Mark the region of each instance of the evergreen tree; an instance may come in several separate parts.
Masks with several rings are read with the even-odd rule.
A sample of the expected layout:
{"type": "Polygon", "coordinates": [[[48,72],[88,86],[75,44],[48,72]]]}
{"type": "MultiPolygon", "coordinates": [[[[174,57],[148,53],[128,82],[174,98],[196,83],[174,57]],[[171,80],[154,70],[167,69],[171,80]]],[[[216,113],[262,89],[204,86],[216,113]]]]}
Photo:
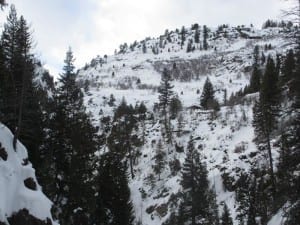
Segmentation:
{"type": "Polygon", "coordinates": [[[237,219],[239,222],[239,224],[245,224],[246,219],[247,219],[248,212],[250,199],[249,194],[250,193],[249,188],[251,182],[250,181],[251,176],[247,173],[241,173],[236,183],[236,199],[239,204],[237,210],[238,216],[237,214],[237,219]]]}
{"type": "Polygon", "coordinates": [[[187,48],[186,52],[187,50],[187,54],[188,53],[192,51],[193,51],[192,43],[191,39],[189,42],[188,40],[187,48]]]}
{"type": "Polygon", "coordinates": [[[183,115],[184,114],[180,113],[177,120],[177,137],[181,137],[183,130],[185,123],[184,125],[184,120],[183,115]]]}
{"type": "Polygon", "coordinates": [[[164,127],[166,132],[167,138],[167,142],[170,143],[172,142],[172,136],[171,131],[169,114],[168,110],[172,96],[173,96],[173,90],[172,90],[174,86],[171,84],[172,78],[170,72],[165,69],[164,70],[162,74],[160,86],[158,91],[160,95],[159,96],[159,102],[160,112],[162,116],[164,119],[164,127]]]}
{"type": "MultiPolygon", "coordinates": [[[[292,157],[292,153],[291,149],[293,148],[292,144],[289,140],[293,140],[293,136],[289,129],[289,131],[282,134],[281,137],[280,156],[278,160],[278,169],[277,176],[280,181],[279,183],[278,192],[283,193],[288,193],[291,188],[291,182],[289,182],[293,179],[294,165],[294,157],[292,157]]],[[[283,199],[287,200],[288,196],[282,195],[283,199]]]]}
{"type": "Polygon", "coordinates": [[[277,74],[277,79],[279,80],[280,73],[282,65],[281,59],[281,55],[280,54],[276,54],[276,61],[275,70],[277,74]]]}
{"type": "Polygon", "coordinates": [[[0,121],[3,121],[3,119],[5,116],[3,112],[3,107],[5,104],[5,97],[7,92],[8,86],[8,78],[5,66],[5,59],[3,49],[1,42],[0,43],[0,121]]]}
{"type": "MultiPolygon", "coordinates": [[[[300,88],[299,90],[300,82],[300,33],[298,29],[295,36],[295,38],[291,41],[296,43],[296,46],[294,54],[295,56],[295,68],[293,73],[289,82],[289,94],[291,95],[292,103],[291,111],[293,112],[288,115],[293,115],[291,118],[291,124],[287,132],[286,132],[288,136],[287,141],[288,145],[286,146],[289,153],[287,158],[289,159],[287,165],[286,170],[288,174],[292,174],[290,181],[290,188],[288,192],[287,191],[288,195],[291,206],[288,213],[287,218],[285,225],[295,225],[299,223],[300,215],[300,181],[300,177],[298,173],[300,165],[300,88]]],[[[290,13],[296,16],[298,24],[300,20],[300,2],[296,0],[296,7],[290,13]]]]}
{"type": "Polygon", "coordinates": [[[206,25],[204,25],[203,28],[203,49],[206,50],[208,49],[208,41],[207,43],[208,35],[208,29],[206,25]]]}
{"type": "Polygon", "coordinates": [[[221,225],[233,225],[233,222],[228,208],[226,204],[224,203],[223,213],[221,219],[222,223],[221,221],[221,225]]]}
{"type": "Polygon", "coordinates": [[[257,44],[254,49],[253,58],[252,73],[250,80],[250,84],[248,90],[249,88],[249,93],[254,93],[259,91],[260,89],[261,73],[259,66],[259,47],[257,44]]]}
{"type": "Polygon", "coordinates": [[[274,131],[276,124],[276,117],[278,114],[278,106],[279,94],[280,92],[278,86],[278,74],[275,69],[275,65],[273,60],[269,55],[267,62],[266,70],[263,79],[262,83],[258,102],[256,102],[253,110],[254,114],[253,124],[255,129],[256,138],[256,142],[265,144],[268,153],[270,173],[273,190],[273,194],[275,194],[276,188],[273,164],[273,159],[270,140],[272,131],[274,131]]]}
{"type": "Polygon", "coordinates": [[[219,109],[219,105],[217,101],[214,97],[214,91],[213,86],[209,79],[210,78],[207,78],[204,85],[202,93],[200,99],[200,105],[205,109],[213,109],[217,110],[219,109]]]}
{"type": "Polygon", "coordinates": [[[256,182],[255,179],[253,183],[251,183],[249,194],[249,205],[247,217],[247,225],[257,225],[256,218],[257,214],[256,207],[256,182]]]}
{"type": "Polygon", "coordinates": [[[130,200],[130,191],[128,185],[128,181],[126,169],[122,163],[110,152],[101,157],[99,170],[98,181],[99,182],[98,187],[99,187],[98,191],[97,204],[95,217],[96,224],[105,225],[132,225],[134,220],[133,212],[133,208],[132,204],[130,200]]]}
{"type": "Polygon", "coordinates": [[[122,102],[117,108],[114,115],[114,123],[111,129],[110,135],[108,136],[107,143],[110,151],[114,152],[115,156],[121,161],[121,160],[125,159],[128,164],[130,168],[131,177],[134,178],[134,170],[133,168],[134,162],[137,156],[137,149],[142,143],[142,139],[141,141],[137,134],[138,130],[138,118],[135,113],[135,111],[131,105],[128,106],[125,99],[123,98],[122,102]]]}
{"type": "Polygon", "coordinates": [[[142,44],[142,51],[144,54],[148,52],[147,51],[146,41],[144,40],[142,44]]]}
{"type": "Polygon", "coordinates": [[[260,87],[261,72],[259,68],[258,69],[258,65],[253,65],[252,75],[251,76],[250,81],[250,85],[248,89],[249,89],[249,93],[254,93],[259,91],[260,87]]]}
{"type": "Polygon", "coordinates": [[[96,134],[96,129],[92,126],[90,117],[86,112],[83,103],[83,95],[79,87],[76,82],[76,75],[74,72],[75,67],[73,66],[74,59],[72,51],[70,47],[66,54],[65,64],[63,68],[64,72],[61,76],[59,80],[61,84],[57,91],[55,98],[56,102],[54,114],[52,118],[52,126],[49,132],[48,145],[49,149],[52,149],[52,154],[53,163],[51,167],[53,171],[56,191],[51,190],[49,194],[55,204],[56,208],[55,213],[60,222],[70,224],[75,223],[76,218],[84,217],[87,221],[91,216],[93,208],[93,199],[94,191],[92,181],[93,163],[92,159],[93,155],[97,149],[98,138],[96,134]]]}
{"type": "Polygon", "coordinates": [[[178,208],[178,212],[174,212],[172,213],[167,221],[162,224],[164,225],[184,225],[185,223],[184,213],[183,210],[184,210],[183,208],[183,204],[180,204],[178,208]]]}
{"type": "Polygon", "coordinates": [[[164,47],[164,37],[162,36],[160,36],[159,41],[159,48],[163,49],[164,47]]]}
{"type": "Polygon", "coordinates": [[[216,211],[212,208],[214,208],[214,199],[213,194],[209,188],[209,184],[207,178],[207,173],[206,165],[200,160],[200,156],[194,146],[192,138],[191,137],[188,143],[186,158],[183,165],[182,176],[182,180],[181,182],[183,190],[183,200],[182,204],[183,210],[183,219],[185,220],[185,224],[195,225],[199,223],[204,224],[217,224],[217,218],[216,211]]]}
{"type": "Polygon", "coordinates": [[[262,52],[261,57],[261,65],[264,65],[266,60],[266,58],[264,52],[262,52]]]}
{"type": "Polygon", "coordinates": [[[292,79],[293,78],[293,74],[295,71],[295,66],[296,68],[295,62],[296,64],[295,59],[294,52],[291,48],[286,56],[283,66],[282,71],[284,81],[288,81],[292,79]]]}
{"type": "Polygon", "coordinates": [[[156,154],[154,158],[155,159],[154,172],[159,175],[159,179],[160,181],[160,177],[161,173],[165,167],[166,161],[165,163],[165,158],[166,154],[163,149],[162,141],[160,140],[159,139],[156,150],[156,154]]]}
{"type": "Polygon", "coordinates": [[[200,31],[198,26],[195,30],[195,34],[194,39],[195,43],[199,44],[200,42],[200,31]]]}
{"type": "Polygon", "coordinates": [[[181,37],[181,48],[182,48],[186,39],[185,34],[186,36],[186,31],[184,26],[183,26],[180,33],[181,37]]]}
{"type": "Polygon", "coordinates": [[[20,62],[17,51],[18,42],[17,41],[17,33],[19,28],[19,24],[15,7],[11,5],[10,11],[5,24],[4,25],[4,29],[1,38],[1,43],[2,53],[4,64],[6,69],[2,75],[6,82],[0,85],[5,87],[2,87],[3,93],[2,92],[3,105],[0,105],[2,114],[5,114],[5,117],[1,118],[3,123],[4,123],[14,132],[17,125],[17,110],[18,106],[17,104],[19,91],[17,90],[17,86],[20,87],[20,85],[17,85],[16,82],[21,80],[19,74],[21,74],[19,69],[20,67],[20,62]]]}
{"type": "Polygon", "coordinates": [[[182,104],[178,96],[176,95],[172,97],[170,103],[169,107],[170,115],[170,119],[175,119],[179,114],[182,109],[182,104]]]}
{"type": "Polygon", "coordinates": [[[238,214],[237,219],[239,220],[239,224],[255,225],[260,224],[267,224],[270,217],[274,208],[274,201],[270,192],[271,187],[270,186],[270,180],[265,179],[266,172],[263,170],[254,168],[250,173],[242,173],[239,179],[236,184],[236,198],[239,204],[237,210],[238,214]],[[260,218],[260,223],[258,223],[257,218],[260,218]]]}
{"type": "Polygon", "coordinates": [[[108,102],[108,105],[111,107],[115,106],[115,102],[116,100],[113,94],[111,94],[108,102]]]}
{"type": "Polygon", "coordinates": [[[137,109],[137,113],[139,114],[141,119],[144,120],[146,116],[147,111],[147,107],[145,106],[144,102],[141,102],[137,109]]]}
{"type": "MultiPolygon", "coordinates": [[[[290,122],[289,126],[285,129],[282,135],[280,158],[278,172],[280,183],[281,191],[286,191],[283,193],[287,193],[284,200],[290,202],[290,207],[287,214],[287,219],[284,225],[293,225],[298,223],[300,216],[299,212],[300,206],[300,190],[300,178],[296,171],[300,170],[299,169],[300,163],[300,92],[299,88],[300,82],[300,46],[299,31],[297,34],[296,46],[294,55],[295,59],[294,69],[292,69],[292,52],[290,51],[287,56],[283,66],[283,75],[290,75],[287,77],[288,93],[293,106],[290,107],[289,116],[290,122]],[[285,67],[285,64],[290,65],[285,67]]],[[[300,3],[299,1],[298,7],[300,7],[300,3]]],[[[298,19],[300,16],[298,13],[298,19]]]]}
{"type": "Polygon", "coordinates": [[[145,144],[146,140],[146,125],[147,113],[147,109],[144,103],[145,102],[141,102],[139,106],[137,106],[135,110],[138,116],[138,119],[140,124],[141,130],[141,135],[140,133],[141,139],[141,144],[145,144]]]}
{"type": "Polygon", "coordinates": [[[20,136],[21,130],[23,125],[25,102],[26,104],[26,97],[28,97],[27,91],[32,89],[29,88],[33,88],[33,79],[34,69],[33,60],[30,54],[32,41],[30,36],[29,27],[22,15],[18,23],[18,29],[16,35],[17,43],[16,50],[18,54],[18,64],[20,68],[19,74],[15,74],[15,80],[17,96],[17,119],[16,128],[14,133],[14,137],[13,144],[15,149],[16,147],[17,140],[20,136]]]}
{"type": "Polygon", "coordinates": [[[32,54],[32,40],[30,31],[26,21],[22,15],[19,20],[14,6],[12,4],[4,29],[1,39],[0,74],[0,119],[13,131],[14,135],[13,143],[15,148],[16,146],[17,139],[20,139],[24,145],[28,148],[29,158],[37,170],[40,169],[40,163],[41,155],[40,151],[43,144],[45,133],[44,134],[43,118],[44,116],[41,102],[46,98],[42,96],[44,91],[38,88],[34,81],[36,75],[35,70],[36,65],[34,57],[32,54]]]}

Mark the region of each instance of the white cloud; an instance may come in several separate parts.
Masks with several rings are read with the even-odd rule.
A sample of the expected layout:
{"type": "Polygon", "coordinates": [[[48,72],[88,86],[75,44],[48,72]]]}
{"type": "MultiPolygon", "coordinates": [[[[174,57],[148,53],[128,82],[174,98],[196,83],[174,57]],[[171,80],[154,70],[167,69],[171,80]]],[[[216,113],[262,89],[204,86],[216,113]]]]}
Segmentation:
{"type": "Polygon", "coordinates": [[[180,28],[182,25],[189,26],[193,23],[206,24],[210,26],[216,26],[223,23],[238,24],[248,24],[252,23],[258,27],[268,18],[273,18],[280,15],[280,10],[286,6],[287,2],[283,0],[187,0],[62,0],[42,0],[38,1],[30,0],[10,0],[9,3],[14,3],[19,14],[23,14],[27,20],[31,23],[34,30],[34,37],[37,42],[36,50],[42,58],[51,72],[57,73],[63,65],[63,60],[68,46],[72,46],[76,60],[76,66],[80,67],[97,55],[112,54],[114,49],[118,48],[119,44],[126,42],[130,43],[136,40],[140,40],[147,36],[156,36],[164,32],[166,28],[171,29],[180,28]]]}

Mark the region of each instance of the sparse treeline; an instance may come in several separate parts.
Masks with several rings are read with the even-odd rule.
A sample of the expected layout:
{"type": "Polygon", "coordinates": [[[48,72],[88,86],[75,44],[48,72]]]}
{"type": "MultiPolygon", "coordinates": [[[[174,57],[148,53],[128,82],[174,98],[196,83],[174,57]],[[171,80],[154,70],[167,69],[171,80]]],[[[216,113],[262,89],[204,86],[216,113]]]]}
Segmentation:
{"type": "Polygon", "coordinates": [[[197,24],[192,24],[189,29],[183,26],[181,29],[177,29],[174,31],[170,31],[166,29],[164,34],[160,36],[158,41],[149,43],[150,38],[149,37],[145,39],[140,42],[135,41],[131,44],[124,43],[119,46],[119,50],[115,50],[115,54],[124,54],[130,51],[134,51],[139,50],[145,54],[150,52],[156,55],[161,53],[167,49],[168,53],[175,50],[170,46],[167,48],[168,44],[173,44],[177,43],[182,50],[186,45],[186,49],[183,49],[187,52],[193,52],[196,50],[204,51],[208,50],[213,47],[209,45],[209,39],[211,30],[205,25],[201,26],[197,24]],[[191,38],[187,38],[190,36],[191,38]]]}

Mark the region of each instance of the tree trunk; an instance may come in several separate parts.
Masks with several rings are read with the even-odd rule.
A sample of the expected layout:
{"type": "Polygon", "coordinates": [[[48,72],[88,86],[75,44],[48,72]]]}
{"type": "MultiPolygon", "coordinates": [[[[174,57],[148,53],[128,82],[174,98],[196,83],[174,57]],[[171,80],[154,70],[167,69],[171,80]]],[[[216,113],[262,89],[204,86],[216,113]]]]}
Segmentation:
{"type": "Polygon", "coordinates": [[[272,192],[273,196],[274,198],[276,194],[276,180],[274,175],[273,162],[272,154],[271,150],[270,137],[268,132],[267,135],[267,147],[269,160],[270,168],[270,172],[271,180],[273,188],[272,192]]]}
{"type": "Polygon", "coordinates": [[[24,67],[24,71],[22,75],[22,84],[20,100],[19,105],[18,117],[16,131],[15,129],[13,140],[13,147],[16,152],[16,147],[17,141],[19,137],[22,123],[23,111],[23,106],[26,89],[26,77],[27,73],[26,66],[26,62],[23,62],[24,67]]]}

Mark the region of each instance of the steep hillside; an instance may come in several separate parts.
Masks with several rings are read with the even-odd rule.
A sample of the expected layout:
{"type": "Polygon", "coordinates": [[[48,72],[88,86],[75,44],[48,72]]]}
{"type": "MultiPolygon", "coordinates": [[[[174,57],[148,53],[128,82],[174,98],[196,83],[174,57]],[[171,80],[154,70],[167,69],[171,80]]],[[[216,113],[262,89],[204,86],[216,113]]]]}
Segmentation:
{"type": "MultiPolygon", "coordinates": [[[[236,200],[235,185],[243,173],[248,173],[254,167],[264,167],[268,163],[264,152],[259,151],[253,141],[254,137],[254,130],[252,126],[252,110],[257,94],[248,95],[231,105],[227,104],[229,97],[248,86],[252,67],[254,46],[258,45],[261,53],[260,61],[265,56],[285,53],[289,47],[284,37],[288,28],[274,28],[259,30],[253,28],[221,26],[217,29],[208,29],[208,49],[204,50],[204,37],[203,27],[200,27],[200,43],[195,42],[195,28],[184,30],[185,42],[182,44],[182,31],[168,32],[159,38],[147,39],[140,42],[136,42],[128,47],[121,46],[120,52],[112,56],[98,57],[79,72],[78,80],[85,90],[85,104],[93,116],[95,126],[104,127],[103,118],[108,116],[112,117],[117,105],[125,98],[126,102],[134,106],[143,102],[149,111],[143,129],[138,135],[146,139],[144,144],[138,148],[140,155],[134,165],[134,177],[130,181],[131,194],[137,220],[144,225],[159,225],[168,219],[171,213],[175,211],[180,201],[180,193],[182,189],[180,182],[182,176],[180,170],[186,155],[187,143],[191,137],[202,158],[207,165],[210,185],[216,195],[216,199],[221,213],[225,202],[229,208],[235,224],[238,224],[237,212],[239,204],[236,200]],[[158,141],[164,139],[162,135],[163,131],[157,111],[158,93],[162,72],[165,67],[169,70],[173,78],[173,90],[183,104],[180,120],[178,117],[171,120],[173,143],[169,144],[163,143],[163,148],[166,153],[166,165],[160,177],[154,172],[155,158],[158,141]],[[203,85],[207,77],[211,80],[215,90],[215,95],[221,106],[220,111],[204,110],[199,107],[203,85]],[[176,162],[178,168],[173,169],[176,162]]],[[[276,162],[278,156],[277,148],[273,147],[273,153],[276,162]]],[[[104,144],[100,154],[107,149],[108,145],[104,144]]],[[[275,145],[276,140],[271,141],[275,145]]]]}
{"type": "Polygon", "coordinates": [[[12,143],[13,135],[4,125],[0,123],[0,200],[0,224],[18,225],[21,224],[33,224],[46,225],[56,224],[53,220],[50,212],[52,204],[50,200],[42,193],[42,189],[37,183],[35,175],[35,171],[28,159],[27,151],[23,145],[18,141],[16,151],[13,148],[12,143]]]}
{"type": "Polygon", "coordinates": [[[249,82],[251,67],[253,60],[253,50],[255,45],[259,45],[266,58],[269,54],[275,56],[286,51],[288,47],[285,39],[285,30],[281,28],[273,28],[261,30],[257,30],[253,28],[228,28],[222,28],[222,32],[217,29],[211,29],[208,40],[209,46],[208,50],[203,50],[201,46],[202,38],[199,44],[194,43],[195,51],[187,52],[188,41],[194,38],[194,30],[186,30],[186,40],[182,48],[180,42],[180,32],[169,32],[172,41],[169,42],[167,36],[162,36],[156,39],[147,39],[135,44],[135,48],[110,56],[96,58],[79,71],[79,80],[83,86],[89,84],[90,89],[89,92],[90,97],[86,98],[89,109],[98,113],[100,108],[105,111],[111,112],[111,109],[105,104],[112,93],[119,103],[124,95],[128,103],[134,104],[138,101],[143,101],[148,107],[153,107],[154,102],[157,102],[157,94],[156,90],[160,83],[161,74],[164,67],[169,69],[173,75],[175,88],[174,89],[179,96],[185,106],[190,106],[193,104],[198,104],[200,95],[196,90],[201,89],[207,76],[210,78],[215,87],[218,99],[222,102],[225,89],[228,97],[246,86],[249,82]],[[152,51],[153,46],[157,46],[159,50],[155,55],[152,51]],[[145,54],[142,49],[143,42],[148,47],[145,54]],[[164,42],[163,48],[159,48],[159,42],[164,42]],[[245,34],[250,35],[245,37],[245,34]]]}

